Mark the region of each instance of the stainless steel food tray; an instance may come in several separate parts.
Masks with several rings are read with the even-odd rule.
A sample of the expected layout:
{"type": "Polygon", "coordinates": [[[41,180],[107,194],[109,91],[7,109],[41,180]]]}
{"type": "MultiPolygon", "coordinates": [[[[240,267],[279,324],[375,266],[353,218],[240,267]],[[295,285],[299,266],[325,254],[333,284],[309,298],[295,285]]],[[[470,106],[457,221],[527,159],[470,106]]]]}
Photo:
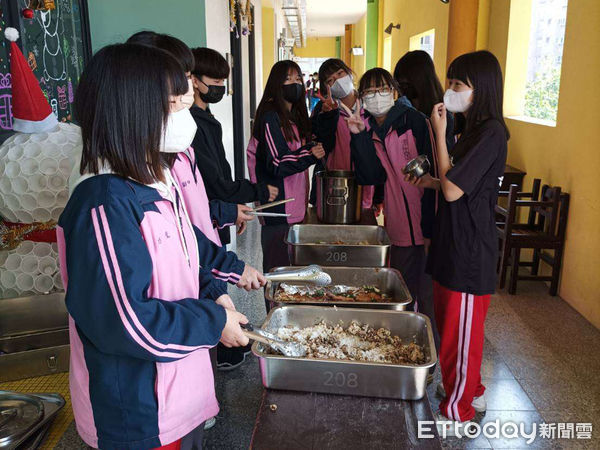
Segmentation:
{"type": "MultiPolygon", "coordinates": [[[[371,285],[379,288],[382,292],[391,296],[392,302],[373,303],[346,301],[329,301],[295,302],[275,301],[275,295],[281,283],[268,281],[265,292],[265,296],[272,306],[295,304],[325,306],[333,306],[378,309],[405,310],[406,306],[411,303],[412,299],[405,283],[399,271],[391,268],[367,267],[330,267],[324,266],[322,270],[331,276],[333,285],[361,286],[366,285],[371,285]]],[[[269,272],[275,272],[293,269],[293,267],[276,267],[269,272]]],[[[297,284],[288,282],[287,284],[297,284]]]]}
{"type": "MultiPolygon", "coordinates": [[[[12,450],[23,444],[25,448],[37,448],[35,445],[32,447],[28,445],[30,440],[36,432],[41,431],[44,427],[48,427],[57,414],[65,405],[65,400],[59,393],[28,393],[25,395],[29,395],[35,397],[43,403],[43,418],[25,433],[10,439],[7,439],[0,443],[0,449],[12,450]]],[[[4,391],[0,390],[0,395],[10,395],[16,393],[9,391],[4,391]]],[[[38,441],[37,439],[33,439],[34,441],[38,441]]]]}
{"type": "Polygon", "coordinates": [[[311,326],[323,319],[333,324],[343,321],[345,326],[353,320],[378,328],[383,327],[402,338],[404,342],[414,341],[425,348],[427,363],[419,365],[400,365],[332,360],[322,360],[303,358],[291,358],[267,353],[262,345],[255,342],[252,347],[252,351],[259,359],[263,385],[268,388],[301,391],[400,399],[409,400],[418,400],[425,395],[428,370],[436,363],[437,358],[430,321],[427,317],[419,313],[399,311],[295,305],[287,305],[272,309],[261,327],[272,332],[284,325],[311,326]]]}
{"type": "Polygon", "coordinates": [[[384,228],[379,226],[361,225],[329,225],[297,224],[290,227],[288,234],[285,240],[292,265],[302,265],[317,264],[329,266],[378,267],[384,267],[388,265],[391,242],[384,228]],[[353,242],[367,241],[369,245],[329,244],[323,244],[319,242],[334,242],[339,240],[353,242]]]}

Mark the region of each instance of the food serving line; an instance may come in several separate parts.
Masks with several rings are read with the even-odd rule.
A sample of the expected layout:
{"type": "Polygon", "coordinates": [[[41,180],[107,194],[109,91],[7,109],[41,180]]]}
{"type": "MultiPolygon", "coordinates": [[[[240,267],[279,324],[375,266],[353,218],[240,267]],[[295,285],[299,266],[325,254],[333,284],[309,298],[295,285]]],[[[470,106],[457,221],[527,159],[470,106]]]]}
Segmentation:
{"type": "Polygon", "coordinates": [[[320,323],[333,327],[340,322],[345,329],[354,321],[369,327],[401,338],[401,343],[415,343],[422,351],[420,360],[415,363],[396,363],[299,356],[290,357],[273,350],[266,340],[252,344],[252,351],[258,358],[264,390],[250,446],[255,449],[365,448],[441,448],[426,391],[428,369],[437,363],[437,357],[430,321],[425,315],[404,310],[412,300],[400,272],[388,267],[391,245],[385,229],[377,225],[372,210],[360,211],[360,186],[354,186],[352,174],[330,174],[324,182],[329,184],[317,188],[318,208],[309,208],[304,222],[290,227],[286,240],[292,266],[273,269],[264,293],[272,308],[261,328],[254,331],[278,340],[283,334],[276,335],[285,327],[302,330],[320,323]],[[330,278],[334,292],[343,292],[349,287],[367,287],[367,292],[381,293],[375,300],[362,296],[362,302],[350,297],[346,301],[338,295],[324,294],[323,289],[306,287],[315,277],[314,268],[298,271],[299,267],[317,264],[330,278]],[[418,439],[418,421],[428,421],[434,439],[418,439]],[[327,214],[324,209],[332,204],[342,210],[327,214]],[[282,283],[281,278],[291,271],[296,277],[282,283]],[[324,192],[335,195],[333,203],[324,192]],[[334,221],[356,225],[322,223],[334,221]]]}

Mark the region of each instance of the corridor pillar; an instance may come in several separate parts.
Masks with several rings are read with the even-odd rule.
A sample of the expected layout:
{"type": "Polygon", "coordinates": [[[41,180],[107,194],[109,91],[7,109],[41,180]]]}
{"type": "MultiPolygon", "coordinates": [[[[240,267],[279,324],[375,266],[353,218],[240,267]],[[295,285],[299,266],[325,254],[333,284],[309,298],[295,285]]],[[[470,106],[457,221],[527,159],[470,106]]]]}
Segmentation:
{"type": "Polygon", "coordinates": [[[479,0],[452,0],[449,4],[449,13],[447,55],[447,61],[446,68],[458,56],[465,53],[475,51],[477,46],[478,17],[479,13],[479,0]]]}

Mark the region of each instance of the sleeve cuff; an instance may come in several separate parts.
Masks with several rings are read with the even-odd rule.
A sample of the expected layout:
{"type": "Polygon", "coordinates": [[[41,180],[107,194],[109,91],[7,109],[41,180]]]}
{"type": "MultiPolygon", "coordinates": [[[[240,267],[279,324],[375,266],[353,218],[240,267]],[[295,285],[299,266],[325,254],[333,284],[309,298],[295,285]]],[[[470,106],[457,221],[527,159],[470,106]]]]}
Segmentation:
{"type": "Polygon", "coordinates": [[[208,298],[213,300],[217,300],[221,296],[227,293],[227,284],[223,281],[215,279],[205,288],[203,294],[208,298]]]}
{"type": "Polygon", "coordinates": [[[269,191],[266,183],[261,182],[256,185],[257,186],[258,194],[258,199],[260,203],[265,203],[268,201],[269,197],[269,191]]]}

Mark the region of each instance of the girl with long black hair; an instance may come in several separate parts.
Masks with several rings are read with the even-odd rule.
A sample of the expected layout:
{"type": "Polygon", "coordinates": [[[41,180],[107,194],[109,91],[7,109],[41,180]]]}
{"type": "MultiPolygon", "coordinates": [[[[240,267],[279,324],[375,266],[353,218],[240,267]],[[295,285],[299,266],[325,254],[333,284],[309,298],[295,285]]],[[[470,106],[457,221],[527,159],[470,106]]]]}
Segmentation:
{"type": "MultiPolygon", "coordinates": [[[[398,84],[401,95],[406,96],[415,109],[430,117],[434,105],[443,102],[444,91],[435,70],[434,62],[429,54],[422,50],[408,51],[398,61],[394,70],[394,78],[398,84]]],[[[455,141],[454,130],[454,117],[448,110],[447,115],[446,142],[448,150],[453,147],[455,141]]]]}
{"type": "Polygon", "coordinates": [[[286,217],[265,217],[261,232],[263,255],[263,271],[268,272],[272,267],[289,265],[289,258],[284,240],[290,224],[302,222],[304,218],[308,201],[309,176],[308,168],[326,155],[322,145],[312,142],[311,126],[305,101],[305,89],[300,68],[294,61],[284,60],[276,63],[272,68],[267,81],[262,99],[257,109],[252,139],[248,148],[248,163],[251,180],[255,182],[263,182],[278,188],[277,200],[294,197],[294,201],[270,209],[269,211],[290,214],[286,217]]]}
{"type": "Polygon", "coordinates": [[[505,166],[509,133],[503,118],[503,86],[501,69],[495,56],[486,50],[461,55],[451,63],[447,75],[449,87],[444,96],[444,102],[433,106],[431,121],[437,140],[436,152],[439,165],[439,178],[427,176],[412,182],[424,187],[440,190],[442,194],[436,220],[434,234],[428,260],[428,270],[434,279],[434,297],[436,320],[441,337],[441,346],[439,354],[443,383],[437,390],[443,397],[438,418],[438,428],[450,435],[454,433],[457,423],[470,421],[477,411],[485,411],[486,405],[480,374],[484,337],[484,323],[491,295],[495,291],[498,244],[494,213],[500,182],[505,166]],[[447,111],[465,116],[465,129],[453,149],[449,152],[445,143],[447,111]]]}
{"type": "MultiPolygon", "coordinates": [[[[429,118],[434,105],[443,101],[444,91],[435,70],[434,62],[427,52],[420,50],[406,52],[398,61],[394,70],[394,78],[398,84],[400,92],[412,105],[416,109],[429,118]]],[[[423,273],[421,288],[421,296],[420,311],[426,314],[431,319],[436,348],[439,348],[439,334],[435,325],[435,318],[433,306],[433,284],[429,274],[423,273]]],[[[439,192],[431,189],[425,189],[423,194],[425,204],[430,208],[428,212],[429,216],[435,216],[435,212],[439,203],[439,192]]],[[[454,129],[454,122],[452,113],[447,112],[446,146],[449,151],[455,144],[454,129]]],[[[428,222],[429,229],[426,233],[425,244],[425,251],[428,252],[431,235],[433,234],[434,220],[428,222]]],[[[437,161],[436,152],[432,151],[431,169],[430,173],[433,177],[437,177],[437,161]]],[[[431,144],[435,145],[435,138],[431,144]]]]}

